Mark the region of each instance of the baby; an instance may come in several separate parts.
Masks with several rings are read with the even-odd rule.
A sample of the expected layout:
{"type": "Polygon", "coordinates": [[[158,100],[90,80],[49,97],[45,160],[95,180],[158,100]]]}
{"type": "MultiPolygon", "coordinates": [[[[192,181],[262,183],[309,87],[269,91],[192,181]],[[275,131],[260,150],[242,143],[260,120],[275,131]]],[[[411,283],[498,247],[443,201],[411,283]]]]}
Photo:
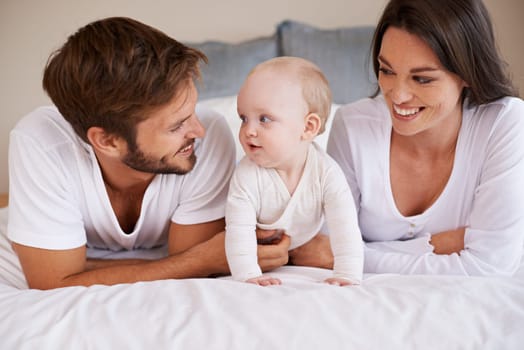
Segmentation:
{"type": "Polygon", "coordinates": [[[337,285],[360,284],[363,272],[363,245],[352,195],[343,173],[336,162],[327,155],[314,141],[315,137],[324,131],[326,120],[330,112],[331,102],[331,93],[328,82],[318,67],[311,62],[297,57],[277,57],[257,65],[248,75],[239,92],[237,100],[238,114],[242,122],[239,133],[239,140],[246,154],[239,163],[231,180],[226,210],[226,256],[234,279],[265,286],[282,283],[278,279],[263,274],[257,262],[257,248],[256,227],[269,230],[281,230],[291,237],[290,250],[302,245],[319,233],[325,217],[330,234],[330,241],[334,257],[334,274],[325,282],[337,285]]]}

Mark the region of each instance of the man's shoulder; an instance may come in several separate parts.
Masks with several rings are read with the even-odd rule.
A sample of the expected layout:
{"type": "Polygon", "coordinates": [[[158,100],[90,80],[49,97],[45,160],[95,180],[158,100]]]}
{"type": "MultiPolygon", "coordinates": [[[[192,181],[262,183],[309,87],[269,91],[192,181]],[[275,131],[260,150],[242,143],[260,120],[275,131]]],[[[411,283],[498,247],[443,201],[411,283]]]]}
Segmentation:
{"type": "Polygon", "coordinates": [[[37,143],[42,147],[52,147],[58,144],[76,142],[79,140],[70,124],[65,120],[55,106],[43,106],[37,108],[20,119],[11,132],[12,137],[20,136],[32,140],[37,143]]]}
{"type": "Polygon", "coordinates": [[[63,118],[60,113],[55,106],[50,105],[48,106],[42,106],[35,109],[24,116],[19,120],[14,129],[31,129],[36,125],[40,125],[48,123],[51,121],[62,119],[65,123],[66,122],[63,118]]]}
{"type": "Polygon", "coordinates": [[[198,139],[196,145],[197,153],[201,153],[200,148],[206,149],[206,152],[223,155],[231,153],[232,157],[234,157],[235,151],[235,146],[232,132],[228,124],[225,119],[220,113],[205,106],[197,104],[196,109],[197,116],[206,130],[206,134],[203,139],[198,139]]]}
{"type": "Polygon", "coordinates": [[[207,129],[212,126],[218,123],[219,124],[223,123],[227,125],[224,116],[218,112],[206,106],[201,104],[197,104],[195,110],[198,117],[201,122],[207,129]]]}

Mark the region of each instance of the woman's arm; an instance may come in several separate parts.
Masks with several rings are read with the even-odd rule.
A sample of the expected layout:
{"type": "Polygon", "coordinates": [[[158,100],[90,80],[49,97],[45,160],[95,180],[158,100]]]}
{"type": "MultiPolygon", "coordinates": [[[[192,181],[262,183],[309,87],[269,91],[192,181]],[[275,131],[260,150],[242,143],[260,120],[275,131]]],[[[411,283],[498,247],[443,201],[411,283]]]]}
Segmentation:
{"type": "Polygon", "coordinates": [[[442,232],[431,235],[429,243],[434,247],[433,251],[435,254],[448,255],[455,253],[459,254],[464,248],[464,242],[465,228],[459,228],[459,229],[442,232]]]}

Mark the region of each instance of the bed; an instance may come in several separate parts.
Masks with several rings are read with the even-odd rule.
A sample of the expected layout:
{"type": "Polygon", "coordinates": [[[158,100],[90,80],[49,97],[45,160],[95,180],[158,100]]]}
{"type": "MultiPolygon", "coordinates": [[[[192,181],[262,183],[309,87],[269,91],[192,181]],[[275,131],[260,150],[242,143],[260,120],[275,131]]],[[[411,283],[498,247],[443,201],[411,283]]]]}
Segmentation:
{"type": "Polygon", "coordinates": [[[170,280],[109,286],[73,287],[44,291],[28,290],[17,259],[5,237],[5,227],[8,208],[0,210],[0,348],[5,349],[313,349],[521,349],[524,343],[524,266],[512,277],[482,277],[366,275],[362,285],[357,287],[334,287],[321,282],[331,272],[323,269],[286,266],[274,271],[274,275],[282,280],[282,286],[264,287],[233,281],[229,278],[170,280]]]}
{"type": "MultiPolygon", "coordinates": [[[[110,286],[72,287],[46,291],[28,289],[17,258],[6,237],[7,208],[0,208],[0,349],[7,349],[350,349],[522,349],[524,345],[524,263],[514,277],[474,277],[380,274],[366,274],[360,287],[336,287],[321,282],[331,271],[316,268],[283,266],[272,273],[284,283],[280,286],[264,287],[233,281],[229,277],[158,281],[110,286]]],[[[372,77],[364,67],[372,28],[317,29],[299,22],[286,21],[278,25],[275,35],[235,44],[214,42],[194,43],[207,53],[212,63],[203,70],[205,85],[200,87],[201,103],[221,112],[226,117],[234,133],[238,126],[235,114],[235,92],[241,82],[233,79],[248,71],[252,65],[272,54],[300,55],[325,65],[331,85],[336,90],[333,111],[342,103],[364,96],[374,89],[372,77]],[[346,75],[335,73],[344,69],[337,66],[332,55],[346,55],[351,67],[346,69],[346,75]],[[344,78],[353,82],[348,89],[337,89],[337,84],[348,85],[344,78]],[[230,84],[223,84],[224,74],[232,80],[230,84]]],[[[142,257],[142,252],[104,252],[106,258],[142,257]]],[[[163,255],[161,250],[149,252],[148,258],[163,255]]],[[[325,135],[318,143],[325,144],[325,135]]]]}

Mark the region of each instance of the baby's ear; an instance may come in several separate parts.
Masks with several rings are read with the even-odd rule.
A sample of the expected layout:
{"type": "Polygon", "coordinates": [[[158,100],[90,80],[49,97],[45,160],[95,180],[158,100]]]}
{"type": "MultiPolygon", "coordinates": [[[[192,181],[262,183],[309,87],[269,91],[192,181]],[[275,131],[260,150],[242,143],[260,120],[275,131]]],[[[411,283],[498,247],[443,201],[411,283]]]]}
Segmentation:
{"type": "Polygon", "coordinates": [[[127,148],[127,144],[122,138],[117,136],[113,134],[107,133],[103,128],[97,127],[90,127],[87,132],[87,137],[92,147],[101,153],[105,154],[106,156],[119,157],[126,152],[127,148]]]}
{"type": "Polygon", "coordinates": [[[305,125],[304,129],[303,136],[302,135],[303,140],[311,140],[315,138],[318,134],[320,129],[321,129],[322,121],[318,114],[314,113],[309,113],[305,118],[305,125]]]}

